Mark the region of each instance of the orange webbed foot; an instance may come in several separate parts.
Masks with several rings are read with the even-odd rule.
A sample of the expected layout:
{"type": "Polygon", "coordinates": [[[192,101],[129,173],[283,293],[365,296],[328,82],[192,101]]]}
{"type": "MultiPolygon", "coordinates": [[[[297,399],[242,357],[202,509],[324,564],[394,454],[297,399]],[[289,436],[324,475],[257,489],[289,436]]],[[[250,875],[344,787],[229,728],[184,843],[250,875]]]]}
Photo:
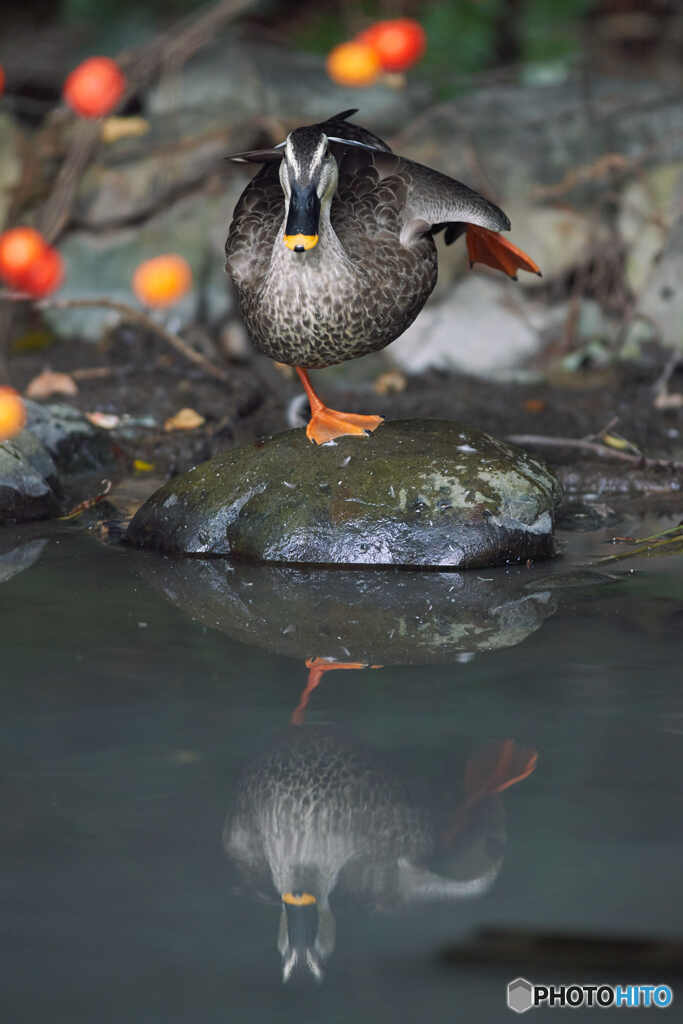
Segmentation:
{"type": "Polygon", "coordinates": [[[367,436],[368,431],[373,431],[384,421],[381,416],[344,413],[324,406],[314,411],[306,429],[306,434],[309,440],[319,445],[343,436],[367,436]]]}
{"type": "Polygon", "coordinates": [[[537,265],[529,256],[499,233],[478,226],[467,225],[466,241],[470,267],[477,261],[495,269],[500,270],[512,278],[517,280],[517,271],[521,269],[542,276],[540,269],[537,265]]]}
{"type": "Polygon", "coordinates": [[[309,401],[311,412],[311,417],[306,430],[307,438],[319,445],[341,436],[367,436],[367,431],[373,431],[385,420],[380,416],[343,413],[326,406],[314,391],[306,370],[301,367],[296,367],[296,371],[300,378],[309,401]]]}

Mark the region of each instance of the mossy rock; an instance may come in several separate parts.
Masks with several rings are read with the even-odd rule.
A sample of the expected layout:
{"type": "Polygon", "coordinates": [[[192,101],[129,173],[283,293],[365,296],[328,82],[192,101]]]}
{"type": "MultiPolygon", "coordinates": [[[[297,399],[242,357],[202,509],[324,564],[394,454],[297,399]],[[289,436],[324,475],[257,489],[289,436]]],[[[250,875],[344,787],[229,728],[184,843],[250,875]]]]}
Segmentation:
{"type": "Polygon", "coordinates": [[[229,450],[166,483],[137,511],[127,534],[132,544],[173,554],[218,555],[259,562],[461,568],[501,565],[553,555],[553,522],[561,491],[555,478],[539,460],[484,433],[451,422],[408,420],[386,423],[368,438],[343,438],[318,448],[308,443],[301,429],[276,435],[254,445],[229,450]]]}

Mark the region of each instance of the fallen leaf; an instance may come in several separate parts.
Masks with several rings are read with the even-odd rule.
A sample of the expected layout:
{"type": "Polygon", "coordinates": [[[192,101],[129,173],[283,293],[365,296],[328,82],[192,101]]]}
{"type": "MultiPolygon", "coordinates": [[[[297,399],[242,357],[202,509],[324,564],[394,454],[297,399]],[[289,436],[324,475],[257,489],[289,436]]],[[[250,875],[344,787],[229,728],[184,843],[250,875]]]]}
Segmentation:
{"type": "Polygon", "coordinates": [[[10,351],[17,354],[42,351],[54,344],[55,338],[51,333],[46,330],[41,330],[37,329],[26,332],[11,342],[10,347],[10,351]]]}
{"type": "Polygon", "coordinates": [[[398,393],[404,391],[407,385],[407,380],[404,374],[397,370],[391,370],[380,374],[375,380],[373,384],[373,390],[380,395],[384,395],[398,393]]]}
{"type": "Polygon", "coordinates": [[[599,436],[601,441],[607,446],[619,451],[623,451],[635,455],[642,455],[640,449],[632,442],[618,434],[603,431],[599,436]]]}
{"type": "Polygon", "coordinates": [[[66,373],[56,372],[46,369],[31,380],[26,389],[26,397],[33,399],[39,399],[46,398],[54,394],[73,396],[78,393],[78,388],[72,377],[66,373]]]}
{"type": "Polygon", "coordinates": [[[543,411],[546,406],[546,400],[539,398],[529,398],[522,403],[524,410],[530,413],[538,413],[543,411]]]}
{"type": "Polygon", "coordinates": [[[100,133],[101,140],[106,143],[113,143],[122,138],[141,136],[149,132],[150,128],[149,122],[138,116],[123,117],[119,116],[111,116],[103,120],[100,133]]]}
{"type": "Polygon", "coordinates": [[[133,463],[133,467],[135,471],[144,472],[149,472],[155,469],[154,464],[141,459],[135,459],[133,463]]]}
{"type": "Polygon", "coordinates": [[[206,419],[193,409],[189,408],[182,408],[178,413],[165,421],[164,426],[165,431],[184,430],[193,430],[203,425],[206,419]]]}
{"type": "Polygon", "coordinates": [[[109,414],[98,411],[84,413],[85,417],[94,425],[102,429],[111,430],[118,426],[120,422],[120,417],[115,414],[109,414]]]}
{"type": "Polygon", "coordinates": [[[675,392],[674,393],[664,392],[659,394],[658,394],[654,400],[654,407],[661,410],[676,409],[683,407],[683,394],[675,392]]]}

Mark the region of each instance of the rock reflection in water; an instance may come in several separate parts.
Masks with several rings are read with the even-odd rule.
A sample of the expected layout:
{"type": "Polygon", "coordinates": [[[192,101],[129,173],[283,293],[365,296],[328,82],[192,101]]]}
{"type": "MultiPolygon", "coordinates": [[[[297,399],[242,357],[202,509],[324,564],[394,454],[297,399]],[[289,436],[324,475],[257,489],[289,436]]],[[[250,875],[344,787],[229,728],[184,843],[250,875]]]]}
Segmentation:
{"type": "Polygon", "coordinates": [[[419,903],[457,900],[485,893],[497,876],[502,866],[506,837],[501,791],[532,773],[538,755],[509,739],[485,745],[466,761],[463,784],[444,791],[442,775],[437,791],[415,798],[410,781],[377,753],[330,727],[293,726],[247,767],[239,783],[237,800],[224,825],[223,842],[226,852],[257,892],[279,896],[281,907],[277,946],[282,958],[283,981],[298,973],[322,980],[325,960],[334,952],[336,927],[330,896],[342,892],[370,906],[393,910],[419,903]]]}
{"type": "Polygon", "coordinates": [[[517,645],[538,629],[558,606],[549,588],[530,589],[526,570],[489,570],[484,573],[422,572],[395,570],[352,570],[234,565],[219,559],[171,559],[144,555],[140,563],[145,578],[181,609],[209,627],[223,631],[236,640],[297,658],[317,657],[382,665],[450,663],[461,653],[495,650],[517,645]]]}
{"type": "Polygon", "coordinates": [[[0,548],[0,584],[8,581],[15,576],[33,566],[38,560],[48,542],[48,538],[37,538],[6,549],[0,548]]]}

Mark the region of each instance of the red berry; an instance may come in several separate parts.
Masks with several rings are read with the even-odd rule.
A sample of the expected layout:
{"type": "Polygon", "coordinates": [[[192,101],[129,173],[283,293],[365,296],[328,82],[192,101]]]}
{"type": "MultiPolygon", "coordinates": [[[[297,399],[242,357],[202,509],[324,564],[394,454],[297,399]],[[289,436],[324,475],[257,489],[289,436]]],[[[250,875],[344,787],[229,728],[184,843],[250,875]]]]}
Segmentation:
{"type": "Polygon", "coordinates": [[[83,62],[69,74],[65,83],[63,93],[65,101],[74,111],[82,116],[94,118],[109,114],[118,103],[125,89],[126,80],[117,63],[108,57],[92,57],[83,62]]]}
{"type": "Polygon", "coordinates": [[[7,230],[0,235],[0,275],[11,288],[19,287],[23,276],[34,262],[43,254],[47,245],[41,234],[32,227],[21,226],[7,230]]]}
{"type": "Polygon", "coordinates": [[[356,38],[371,45],[377,53],[383,70],[391,72],[402,72],[411,66],[423,56],[426,50],[426,35],[421,25],[413,19],[403,18],[391,20],[381,21],[371,26],[356,38]]]}
{"type": "Polygon", "coordinates": [[[64,268],[61,256],[57,250],[51,247],[46,247],[42,253],[36,258],[22,275],[18,283],[19,289],[35,298],[42,298],[56,290],[61,285],[64,275],[64,268]]]}

